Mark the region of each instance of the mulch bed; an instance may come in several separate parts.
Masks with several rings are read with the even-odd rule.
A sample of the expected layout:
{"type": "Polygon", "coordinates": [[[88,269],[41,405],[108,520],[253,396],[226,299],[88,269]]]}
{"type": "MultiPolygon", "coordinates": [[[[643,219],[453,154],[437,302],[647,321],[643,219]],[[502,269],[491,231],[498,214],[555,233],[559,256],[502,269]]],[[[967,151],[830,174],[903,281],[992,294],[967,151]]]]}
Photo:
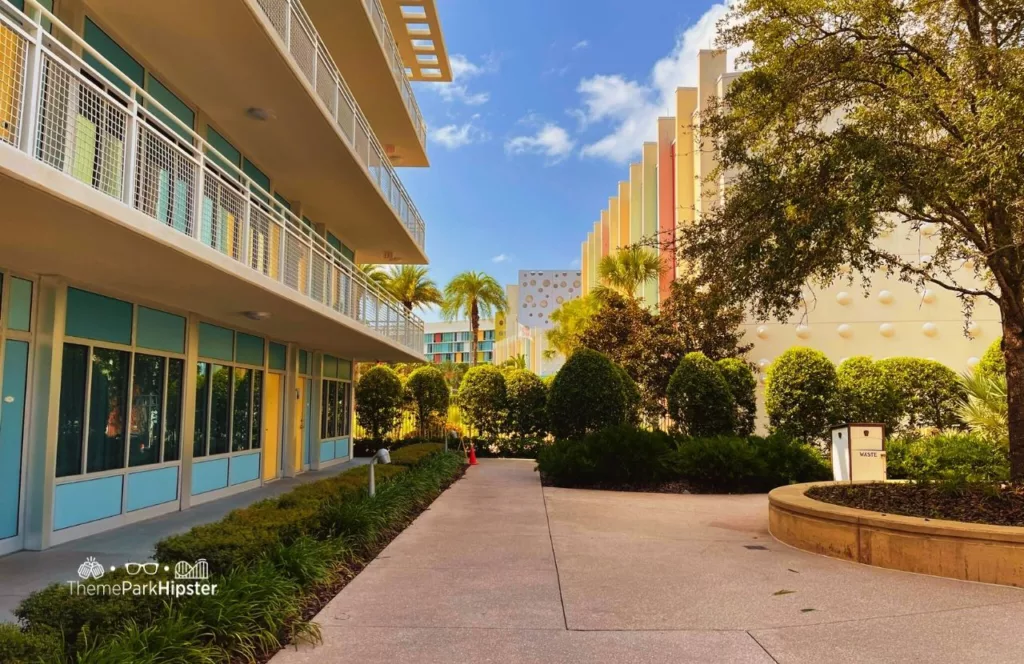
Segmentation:
{"type": "MultiPolygon", "coordinates": [[[[339,568],[337,576],[333,583],[326,584],[314,589],[311,593],[304,598],[302,616],[303,620],[311,620],[350,583],[361,571],[420,515],[431,507],[434,501],[412,516],[403,524],[390,531],[377,547],[372,551],[368,551],[361,555],[357,561],[339,568]]],[[[464,476],[468,466],[464,465],[459,472],[448,481],[442,488],[436,499],[449,487],[464,476]]],[[[266,664],[278,651],[262,653],[256,660],[258,664],[266,664]]],[[[296,644],[285,644],[283,650],[296,644]]]]}
{"type": "Polygon", "coordinates": [[[912,484],[886,484],[830,485],[813,487],[805,493],[808,497],[828,503],[886,514],[892,514],[975,523],[1012,526],[1024,526],[1024,485],[977,485],[951,486],[938,483],[916,483],[912,484]]]}

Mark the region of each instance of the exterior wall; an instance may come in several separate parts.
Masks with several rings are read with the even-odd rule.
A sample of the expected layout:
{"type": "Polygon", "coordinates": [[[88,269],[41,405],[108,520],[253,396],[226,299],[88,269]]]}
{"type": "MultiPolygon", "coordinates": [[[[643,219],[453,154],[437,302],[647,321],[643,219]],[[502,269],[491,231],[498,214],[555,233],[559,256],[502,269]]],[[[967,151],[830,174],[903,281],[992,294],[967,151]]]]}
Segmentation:
{"type": "MultiPolygon", "coordinates": [[[[743,324],[744,342],[754,344],[748,358],[760,368],[759,407],[763,409],[764,369],[787,348],[804,345],[821,350],[836,364],[849,357],[865,355],[878,359],[895,356],[915,356],[938,360],[958,372],[970,371],[989,344],[1001,334],[998,310],[984,298],[976,301],[971,325],[966,328],[960,302],[952,293],[933,286],[923,291],[886,274],[854,275],[846,274],[831,284],[811,284],[805,288],[804,307],[785,320],[758,321],[752,314],[743,324]]],[[[643,148],[644,164],[656,158],[658,187],[655,196],[658,213],[657,228],[663,239],[670,238],[675,230],[693,222],[703,210],[721,201],[729,174],[714,182],[710,177],[717,165],[714,153],[699,142],[696,132],[700,114],[717,95],[723,95],[738,74],[726,71],[726,55],[720,51],[701,51],[695,65],[698,69],[698,87],[676,89],[676,116],[658,119],[656,146],[643,148]]],[[[897,229],[876,241],[880,248],[926,264],[939,245],[935,228],[925,225],[919,232],[897,229]]],[[[663,251],[663,257],[671,267],[657,284],[660,298],[667,296],[671,280],[689,268],[677,262],[672,251],[663,251]]],[[[970,285],[968,265],[957,280],[970,285]]],[[[644,187],[644,205],[649,195],[644,187]]]]}
{"type": "MultiPolygon", "coordinates": [[[[631,212],[631,196],[630,183],[627,181],[620,181],[618,187],[618,194],[617,198],[619,205],[619,232],[613,250],[617,250],[628,245],[630,240],[631,212]]],[[[615,251],[610,251],[613,255],[615,251]]]]}
{"type": "Polygon", "coordinates": [[[518,325],[530,328],[550,329],[554,326],[549,319],[550,314],[564,302],[579,297],[582,292],[582,272],[573,270],[520,270],[518,277],[518,305],[516,309],[518,325]]]}
{"type": "MultiPolygon", "coordinates": [[[[426,361],[437,364],[444,362],[470,363],[472,333],[469,320],[461,320],[450,322],[426,323],[424,327],[424,354],[426,361]]],[[[478,334],[477,363],[493,363],[496,324],[494,320],[481,319],[478,334]]]]}
{"type": "MultiPolygon", "coordinates": [[[[659,210],[658,189],[658,144],[652,142],[644,143],[641,175],[642,183],[642,205],[640,229],[636,238],[636,242],[646,239],[655,241],[659,238],[658,217],[659,210]]],[[[656,309],[660,301],[659,291],[661,286],[662,277],[669,269],[662,263],[663,271],[659,278],[643,285],[640,293],[649,307],[656,309]]],[[[650,252],[660,255],[662,253],[655,247],[649,247],[650,252]]]]}

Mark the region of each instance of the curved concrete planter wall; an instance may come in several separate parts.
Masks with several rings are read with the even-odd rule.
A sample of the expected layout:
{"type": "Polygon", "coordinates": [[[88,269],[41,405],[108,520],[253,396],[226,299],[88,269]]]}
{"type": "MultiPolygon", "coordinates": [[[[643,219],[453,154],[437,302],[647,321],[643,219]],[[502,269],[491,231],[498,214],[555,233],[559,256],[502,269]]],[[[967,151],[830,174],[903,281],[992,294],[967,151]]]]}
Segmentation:
{"type": "Polygon", "coordinates": [[[881,567],[966,580],[1024,587],[1024,527],[997,526],[889,515],[824,503],[804,496],[805,491],[812,486],[832,483],[807,483],[777,488],[769,494],[769,527],[774,538],[797,548],[837,558],[881,567]]]}

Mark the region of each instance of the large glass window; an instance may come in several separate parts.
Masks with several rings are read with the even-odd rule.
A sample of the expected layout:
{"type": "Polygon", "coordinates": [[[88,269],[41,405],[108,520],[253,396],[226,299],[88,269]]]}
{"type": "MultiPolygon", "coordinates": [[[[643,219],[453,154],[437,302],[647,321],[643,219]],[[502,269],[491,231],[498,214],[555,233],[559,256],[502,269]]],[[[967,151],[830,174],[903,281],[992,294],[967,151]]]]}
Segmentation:
{"type": "Polygon", "coordinates": [[[56,477],[62,477],[76,475],[82,473],[82,460],[86,394],[86,385],[89,351],[88,347],[75,344],[65,344],[63,352],[61,388],[58,421],[58,437],[56,467],[56,477]]]}
{"type": "Polygon", "coordinates": [[[184,375],[184,360],[171,358],[168,362],[168,369],[164,445],[164,462],[180,460],[181,440],[183,387],[184,375]]]}
{"type": "Polygon", "coordinates": [[[136,354],[134,363],[129,451],[129,466],[138,466],[160,462],[162,420],[163,416],[164,376],[165,358],[148,355],[136,354]]]}
{"type": "Polygon", "coordinates": [[[197,395],[195,433],[193,456],[199,457],[258,449],[261,445],[263,374],[261,370],[199,362],[197,369],[197,395]]]}
{"type": "Polygon", "coordinates": [[[90,386],[89,420],[87,446],[87,473],[123,468],[125,464],[125,429],[130,352],[103,348],[94,348],[92,359],[92,372],[90,386]]]}
{"type": "Polygon", "coordinates": [[[346,436],[350,435],[349,409],[351,384],[343,381],[324,379],[322,384],[321,431],[321,439],[328,439],[346,436]]]}

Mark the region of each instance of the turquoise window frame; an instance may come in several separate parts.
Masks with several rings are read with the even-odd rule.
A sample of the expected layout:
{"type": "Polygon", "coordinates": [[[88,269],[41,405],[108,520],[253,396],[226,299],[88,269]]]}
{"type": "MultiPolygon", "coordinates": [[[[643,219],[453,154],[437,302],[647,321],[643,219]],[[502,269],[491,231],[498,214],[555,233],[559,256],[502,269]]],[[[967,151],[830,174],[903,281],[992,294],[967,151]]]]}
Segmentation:
{"type": "MultiPolygon", "coordinates": [[[[90,18],[86,15],[83,32],[83,38],[87,43],[109,61],[124,75],[142,88],[145,84],[145,71],[144,67],[90,18]]],[[[126,94],[130,94],[130,87],[108,68],[89,53],[85,53],[83,58],[86,63],[102,74],[107,81],[126,94]]]]}
{"type": "MultiPolygon", "coordinates": [[[[151,73],[147,72],[146,83],[146,90],[153,97],[175,117],[194,131],[195,127],[195,112],[187,104],[171,91],[156,77],[151,73]]],[[[193,138],[190,132],[181,126],[160,109],[152,106],[147,102],[147,109],[188,144],[193,144],[193,138]]]]}

